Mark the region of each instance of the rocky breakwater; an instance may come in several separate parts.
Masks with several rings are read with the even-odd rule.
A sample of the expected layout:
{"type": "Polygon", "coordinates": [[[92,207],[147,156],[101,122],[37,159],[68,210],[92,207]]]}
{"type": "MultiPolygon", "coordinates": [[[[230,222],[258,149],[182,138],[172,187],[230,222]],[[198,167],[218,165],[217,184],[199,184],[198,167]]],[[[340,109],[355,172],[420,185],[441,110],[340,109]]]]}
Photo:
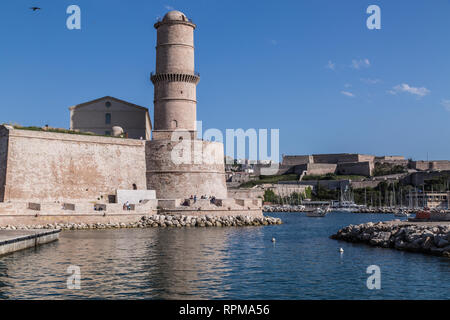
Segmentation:
{"type": "Polygon", "coordinates": [[[275,225],[282,224],[282,219],[270,217],[233,216],[212,216],[208,215],[204,216],[167,215],[166,215],[155,215],[151,216],[143,216],[139,221],[130,223],[96,223],[92,224],[80,223],[67,223],[65,224],[55,223],[43,225],[33,225],[25,226],[21,225],[0,227],[0,230],[18,230],[41,229],[55,229],[72,230],[95,229],[107,229],[130,228],[161,228],[172,227],[176,228],[189,227],[223,227],[260,226],[275,225]]]}
{"type": "Polygon", "coordinates": [[[393,221],[388,222],[370,223],[358,225],[350,225],[340,230],[330,238],[334,239],[357,243],[365,243],[374,246],[423,253],[441,256],[450,257],[450,224],[424,223],[412,223],[393,221]]]}

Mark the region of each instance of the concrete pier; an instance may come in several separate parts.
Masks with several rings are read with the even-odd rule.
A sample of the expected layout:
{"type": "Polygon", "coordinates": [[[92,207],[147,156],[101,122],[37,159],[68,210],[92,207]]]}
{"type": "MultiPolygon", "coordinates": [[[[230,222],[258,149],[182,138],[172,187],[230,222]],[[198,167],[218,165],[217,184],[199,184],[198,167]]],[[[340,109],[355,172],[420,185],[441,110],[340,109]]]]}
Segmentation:
{"type": "Polygon", "coordinates": [[[32,247],[58,240],[59,238],[60,229],[56,230],[0,230],[0,256],[6,254],[21,250],[32,247]]]}

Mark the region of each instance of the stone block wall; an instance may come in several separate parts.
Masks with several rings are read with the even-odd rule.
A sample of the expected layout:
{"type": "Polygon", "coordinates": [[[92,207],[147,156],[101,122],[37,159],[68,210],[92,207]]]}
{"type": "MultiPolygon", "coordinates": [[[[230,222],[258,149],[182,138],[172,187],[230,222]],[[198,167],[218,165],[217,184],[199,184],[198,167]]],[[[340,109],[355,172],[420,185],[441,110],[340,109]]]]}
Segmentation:
{"type": "Polygon", "coordinates": [[[305,169],[306,169],[305,175],[320,175],[333,174],[336,172],[337,166],[336,164],[332,164],[318,163],[319,164],[314,163],[312,164],[307,164],[305,169]]]}
{"type": "Polygon", "coordinates": [[[313,163],[313,157],[310,155],[295,155],[291,156],[287,155],[283,155],[282,164],[282,165],[291,166],[302,165],[304,164],[313,163]]]}
{"type": "Polygon", "coordinates": [[[386,161],[402,161],[407,160],[403,157],[405,156],[376,156],[375,159],[376,162],[381,161],[381,162],[386,161]]]}
{"type": "Polygon", "coordinates": [[[127,201],[131,204],[137,204],[144,200],[149,200],[156,199],[156,194],[155,190],[117,190],[117,194],[116,198],[118,204],[123,204],[127,202],[127,201]]]}
{"type": "Polygon", "coordinates": [[[340,189],[350,185],[350,181],[348,180],[312,180],[308,181],[301,181],[297,183],[303,186],[309,186],[312,190],[316,189],[318,184],[322,187],[327,189],[334,190],[340,189]]]}
{"type": "Polygon", "coordinates": [[[427,161],[412,161],[410,164],[412,169],[414,169],[420,171],[426,171],[430,169],[430,163],[427,161]]]}
{"type": "Polygon", "coordinates": [[[374,180],[372,181],[352,181],[351,184],[352,188],[355,189],[374,188],[375,188],[383,181],[379,180],[374,180]]]}
{"type": "Polygon", "coordinates": [[[450,161],[446,160],[443,160],[439,161],[412,161],[410,165],[411,165],[411,168],[420,171],[429,171],[427,170],[435,171],[442,170],[440,171],[450,170],[450,161]]]}
{"type": "Polygon", "coordinates": [[[374,163],[372,162],[366,161],[368,162],[363,162],[343,163],[339,163],[337,166],[337,173],[341,175],[354,175],[371,176],[374,169],[374,163]]]}
{"type": "MultiPolygon", "coordinates": [[[[7,143],[7,170],[4,178],[0,178],[0,182],[4,187],[4,194],[3,201],[27,201],[32,202],[55,201],[67,202],[107,200],[109,195],[116,195],[116,189],[132,189],[134,184],[139,189],[146,190],[145,172],[146,168],[145,155],[145,141],[126,139],[69,134],[10,129],[1,126],[0,150],[4,150],[7,143]],[[6,180],[3,184],[1,179],[6,180]]],[[[5,154],[0,151],[0,157],[5,154]]]]}
{"type": "Polygon", "coordinates": [[[450,161],[442,160],[444,161],[432,161],[431,164],[431,170],[450,170],[450,161]]]}
{"type": "Polygon", "coordinates": [[[180,141],[162,140],[154,140],[146,142],[147,176],[147,185],[148,189],[156,190],[156,195],[158,199],[186,199],[193,195],[197,195],[198,199],[201,195],[212,196],[219,198],[227,198],[227,189],[225,179],[224,163],[223,144],[216,142],[212,142],[197,140],[184,140],[180,141]]]}
{"type": "Polygon", "coordinates": [[[435,179],[443,176],[447,176],[450,175],[450,171],[435,171],[433,172],[416,172],[406,176],[402,179],[402,182],[407,184],[411,184],[417,187],[418,187],[422,186],[425,182],[426,180],[435,179]]]}
{"type": "Polygon", "coordinates": [[[228,191],[228,196],[235,199],[240,198],[248,198],[253,199],[262,198],[264,194],[264,190],[262,189],[235,189],[229,188],[228,191]]]}
{"type": "Polygon", "coordinates": [[[351,154],[344,153],[340,154],[319,154],[313,155],[314,164],[315,163],[331,163],[335,164],[349,162],[373,162],[375,158],[376,157],[371,155],[355,154],[351,154]]]}
{"type": "Polygon", "coordinates": [[[4,202],[5,192],[6,177],[7,165],[8,142],[9,139],[8,136],[8,130],[4,127],[0,127],[0,202],[4,202]]]}
{"type": "MultiPolygon", "coordinates": [[[[279,182],[281,183],[275,184],[268,189],[272,190],[276,195],[283,197],[290,196],[292,193],[305,194],[306,190],[309,186],[306,185],[306,186],[299,183],[279,182]]],[[[314,187],[310,188],[314,190],[314,187]]]]}

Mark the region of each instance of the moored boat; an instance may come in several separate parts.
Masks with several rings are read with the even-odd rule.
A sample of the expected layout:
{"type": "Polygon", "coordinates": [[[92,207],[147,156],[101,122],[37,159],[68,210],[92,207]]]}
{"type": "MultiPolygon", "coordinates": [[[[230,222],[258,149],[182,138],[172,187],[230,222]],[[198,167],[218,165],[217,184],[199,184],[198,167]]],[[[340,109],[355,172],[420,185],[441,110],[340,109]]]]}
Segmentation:
{"type": "Polygon", "coordinates": [[[330,212],[331,209],[328,207],[324,208],[320,208],[320,207],[312,211],[307,212],[306,215],[309,217],[325,217],[328,212],[330,212]]]}
{"type": "Polygon", "coordinates": [[[395,212],[394,211],[394,216],[399,217],[408,217],[411,215],[405,211],[406,210],[401,209],[399,210],[395,212]]]}

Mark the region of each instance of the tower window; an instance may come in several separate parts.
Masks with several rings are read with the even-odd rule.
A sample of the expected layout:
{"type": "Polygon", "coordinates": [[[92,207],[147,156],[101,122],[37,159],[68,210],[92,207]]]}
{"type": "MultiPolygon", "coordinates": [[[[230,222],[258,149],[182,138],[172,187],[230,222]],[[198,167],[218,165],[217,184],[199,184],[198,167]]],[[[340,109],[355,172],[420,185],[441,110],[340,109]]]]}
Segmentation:
{"type": "Polygon", "coordinates": [[[111,102],[107,101],[105,104],[105,105],[108,109],[111,105],[111,102]]]}
{"type": "Polygon", "coordinates": [[[172,123],[172,128],[177,128],[178,126],[177,120],[173,120],[172,123]]]}
{"type": "Polygon", "coordinates": [[[111,124],[111,115],[110,113],[106,113],[105,116],[105,124],[111,124]]]}

